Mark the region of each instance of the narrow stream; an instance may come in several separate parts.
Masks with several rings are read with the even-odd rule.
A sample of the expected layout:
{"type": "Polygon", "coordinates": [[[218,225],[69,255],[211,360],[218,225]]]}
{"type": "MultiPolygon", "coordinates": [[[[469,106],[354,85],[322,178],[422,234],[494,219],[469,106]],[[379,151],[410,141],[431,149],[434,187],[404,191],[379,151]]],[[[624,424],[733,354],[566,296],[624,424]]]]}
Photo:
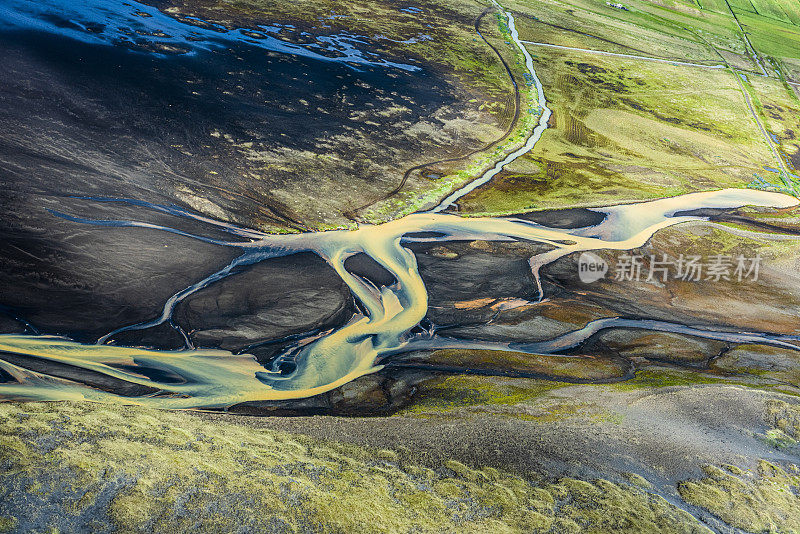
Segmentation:
{"type": "Polygon", "coordinates": [[[429,213],[436,213],[444,211],[451,207],[460,199],[482,185],[488,182],[503,170],[505,166],[532,150],[547,127],[552,113],[547,104],[542,85],[534,69],[532,57],[520,40],[513,16],[502,8],[496,1],[492,3],[505,15],[512,40],[519,48],[525,59],[525,69],[537,91],[538,104],[541,113],[537,124],[523,146],[509,154],[503,159],[477,179],[470,182],[445,198],[442,202],[432,209],[429,213]]]}

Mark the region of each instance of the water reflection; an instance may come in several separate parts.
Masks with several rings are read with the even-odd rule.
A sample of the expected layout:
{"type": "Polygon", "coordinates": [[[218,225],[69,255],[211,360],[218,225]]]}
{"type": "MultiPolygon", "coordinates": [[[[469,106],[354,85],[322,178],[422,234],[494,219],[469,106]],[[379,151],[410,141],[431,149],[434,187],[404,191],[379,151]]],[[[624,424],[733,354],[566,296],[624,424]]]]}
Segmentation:
{"type": "Polygon", "coordinates": [[[387,60],[359,45],[369,44],[365,38],[347,32],[331,35],[313,36],[307,32],[298,33],[293,25],[261,25],[251,28],[229,28],[194,17],[173,17],[145,4],[115,0],[96,0],[75,2],[62,0],[44,0],[33,2],[25,0],[6,0],[0,7],[0,30],[32,30],[56,34],[90,44],[124,46],[136,51],[160,54],[189,54],[223,48],[235,44],[245,44],[266,50],[324,61],[340,62],[351,66],[385,67],[413,71],[419,70],[419,66],[387,60]],[[292,42],[288,36],[300,39],[305,42],[292,42]]]}

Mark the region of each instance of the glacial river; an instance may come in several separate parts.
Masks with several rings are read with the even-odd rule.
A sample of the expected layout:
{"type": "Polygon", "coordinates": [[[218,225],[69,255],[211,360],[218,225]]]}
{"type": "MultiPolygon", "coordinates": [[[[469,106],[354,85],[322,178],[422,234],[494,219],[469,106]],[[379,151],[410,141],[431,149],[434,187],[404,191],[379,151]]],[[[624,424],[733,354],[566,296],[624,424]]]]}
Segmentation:
{"type": "Polygon", "coordinates": [[[488,348],[546,355],[576,346],[602,328],[621,327],[673,332],[732,342],[757,343],[794,348],[797,336],[776,336],[759,333],[731,333],[659,321],[610,318],[595,321],[575,331],[543,342],[511,345],[442,337],[434,333],[411,333],[428,312],[428,293],[417,268],[415,255],[404,245],[411,242],[446,242],[454,240],[477,240],[496,241],[523,240],[549,245],[552,249],[530,258],[531,272],[543,298],[539,269],[565,255],[599,249],[627,250],[642,246],[660,229],[703,218],[675,214],[703,208],[733,208],[748,205],[782,208],[798,205],[797,199],[783,194],[752,190],[729,189],[596,209],[606,217],[594,226],[562,230],[520,219],[490,218],[468,218],[442,213],[418,213],[380,225],[363,225],[358,229],[274,236],[216,221],[178,208],[125,200],[145,210],[154,210],[196,220],[231,234],[229,242],[133,220],[99,221],[56,214],[74,221],[110,227],[140,227],[180,234],[238,250],[242,253],[228,266],[174,295],[165,305],[162,314],[150,322],[129,326],[116,331],[146,328],[169,321],[178,302],[230,274],[238,267],[301,252],[314,252],[326,261],[346,283],[364,311],[353,316],[345,325],[329,333],[297,341],[266,370],[252,355],[205,349],[160,351],[100,344],[87,345],[52,336],[0,335],[0,350],[75,366],[164,391],[160,396],[124,397],[22,368],[0,359],[0,366],[17,381],[0,384],[0,397],[44,400],[88,400],[142,404],[170,408],[222,407],[248,401],[303,398],[328,391],[360,376],[377,371],[388,358],[406,351],[445,348],[488,348]],[[361,252],[369,256],[395,277],[395,284],[379,287],[344,268],[346,259],[361,252]],[[295,368],[284,375],[278,370],[287,361],[295,368]],[[162,381],[151,377],[161,374],[181,378],[162,381]]]}
{"type": "Polygon", "coordinates": [[[539,278],[540,269],[566,255],[600,249],[627,250],[642,246],[660,229],[703,218],[675,214],[703,208],[733,208],[749,205],[784,208],[796,205],[798,199],[777,193],[735,189],[689,194],[672,198],[594,209],[605,216],[597,225],[565,230],[514,218],[467,218],[441,213],[454,202],[500,172],[505,165],[532,149],[546,127],[551,114],[529,55],[520,42],[513,17],[497,6],[506,15],[511,36],[525,58],[525,66],[536,88],[541,115],[538,124],[525,143],[476,180],[451,195],[430,212],[413,214],[381,225],[361,225],[359,229],[284,235],[271,235],[211,219],[180,208],[124,199],[96,199],[105,202],[119,202],[200,222],[231,235],[229,240],[189,234],[174,228],[130,220],[89,220],[54,211],[53,215],[84,224],[108,227],[138,227],[179,234],[241,252],[231,264],[173,295],[165,304],[162,313],[148,322],[121,327],[100,339],[97,344],[81,344],[58,336],[0,335],[0,351],[66,364],[163,391],[157,396],[124,397],[21,367],[0,359],[0,367],[16,380],[0,384],[1,398],[44,400],[87,400],[147,405],[168,408],[200,408],[223,407],[247,401],[295,399],[326,392],[366,374],[380,370],[389,357],[408,351],[447,348],[485,348],[550,355],[577,346],[603,328],[621,327],[673,332],[732,342],[764,344],[794,348],[798,337],[769,335],[761,333],[733,333],[659,321],[610,318],[593,321],[575,331],[542,342],[507,344],[445,337],[415,329],[428,311],[428,295],[413,253],[405,245],[412,242],[446,242],[456,240],[510,241],[525,240],[550,246],[550,250],[530,258],[530,269],[541,299],[545,296],[539,278]],[[237,268],[301,252],[313,252],[325,260],[349,287],[361,310],[339,329],[296,341],[267,368],[258,363],[253,355],[206,349],[165,351],[109,345],[105,343],[120,331],[145,329],[171,321],[176,306],[187,297],[233,273],[237,268]],[[345,269],[345,259],[363,252],[394,276],[394,284],[380,287],[345,269]],[[280,372],[285,363],[291,363],[292,372],[280,372]],[[161,375],[179,379],[158,380],[161,375]]]}

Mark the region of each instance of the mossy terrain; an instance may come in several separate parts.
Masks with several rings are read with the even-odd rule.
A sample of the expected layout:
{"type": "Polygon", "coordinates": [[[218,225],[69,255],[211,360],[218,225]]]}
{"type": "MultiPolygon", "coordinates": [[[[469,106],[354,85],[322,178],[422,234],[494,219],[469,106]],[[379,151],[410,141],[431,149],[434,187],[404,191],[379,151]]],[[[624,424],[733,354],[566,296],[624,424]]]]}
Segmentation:
{"type": "MultiPolygon", "coordinates": [[[[578,395],[565,384],[545,388],[543,383],[481,377],[451,377],[434,385],[423,386],[421,402],[405,412],[406,416],[415,414],[433,417],[446,411],[449,418],[481,413],[513,416],[523,424],[538,424],[540,429],[569,429],[591,434],[593,425],[603,435],[614,434],[614,427],[625,423],[625,413],[636,412],[638,401],[649,398],[658,399],[658,388],[671,388],[675,391],[687,391],[696,386],[735,383],[693,371],[653,370],[638,374],[636,379],[624,384],[587,386],[597,388],[597,395],[587,391],[578,395]],[[603,417],[602,407],[615,406],[610,394],[615,399],[629,398],[603,417]],[[587,398],[598,399],[599,405],[582,404],[587,398]]],[[[706,509],[719,522],[711,523],[717,527],[734,527],[749,532],[797,532],[800,527],[800,469],[793,463],[751,458],[755,468],[747,468],[740,454],[737,465],[703,465],[700,478],[680,479],[675,488],[685,502],[693,506],[706,509]]],[[[763,435],[750,429],[747,439],[755,438],[770,448],[786,452],[796,451],[800,437],[800,408],[795,404],[774,398],[762,402],[767,430],[763,435]]],[[[647,490],[653,490],[653,484],[637,473],[622,472],[621,477],[634,485],[647,490]]],[[[677,442],[665,444],[665,454],[673,454],[681,445],[677,442]]]]}
{"type": "Polygon", "coordinates": [[[662,252],[676,258],[681,252],[687,256],[691,255],[724,254],[722,255],[753,257],[757,255],[761,257],[762,275],[769,276],[776,289],[780,289],[779,277],[791,275],[790,267],[800,253],[800,244],[794,239],[773,238],[770,234],[791,234],[800,229],[800,211],[796,207],[785,210],[775,211],[759,211],[747,209],[735,210],[728,216],[721,217],[712,224],[700,223],[683,227],[668,228],[657,233],[643,250],[650,252],[662,252]]]}
{"type": "Polygon", "coordinates": [[[800,100],[794,92],[786,91],[781,81],[762,77],[752,76],[747,79],[758,96],[758,109],[765,127],[774,140],[778,144],[781,156],[791,172],[797,173],[800,168],[800,100]]]}
{"type": "Polygon", "coordinates": [[[417,395],[411,404],[397,413],[398,417],[448,418],[484,414],[516,420],[547,424],[568,419],[591,424],[601,422],[615,423],[621,416],[591,402],[577,401],[558,395],[559,391],[572,384],[552,380],[465,375],[452,375],[431,379],[419,384],[417,395]]]}
{"type": "Polygon", "coordinates": [[[591,380],[599,380],[619,378],[625,375],[626,369],[618,362],[606,358],[583,356],[539,355],[509,351],[448,349],[433,352],[424,359],[429,363],[463,367],[471,369],[502,369],[511,372],[532,373],[552,377],[556,379],[591,380]]]}
{"type": "Polygon", "coordinates": [[[7,403],[0,405],[0,478],[0,525],[6,531],[33,532],[64,531],[178,532],[203,531],[409,532],[709,532],[693,516],[640,487],[600,480],[587,481],[570,478],[537,482],[490,468],[474,469],[452,459],[433,469],[416,463],[407,450],[369,450],[354,446],[320,442],[309,438],[227,422],[215,421],[185,413],[85,404],[7,403]]]}
{"type": "Polygon", "coordinates": [[[548,392],[568,384],[547,380],[461,375],[454,375],[435,379],[422,384],[414,401],[409,407],[402,411],[400,415],[417,414],[439,414],[467,407],[481,408],[501,406],[518,406],[530,402],[535,402],[548,392]]]}
{"type": "Polygon", "coordinates": [[[555,207],[589,206],[675,195],[693,191],[727,187],[744,187],[753,181],[754,174],[773,175],[764,169],[777,165],[749,111],[733,74],[725,70],[704,69],[531,47],[537,70],[554,114],[550,127],[532,152],[510,165],[492,182],[479,188],[462,200],[461,210],[471,213],[508,213],[555,207]]]}
{"type": "Polygon", "coordinates": [[[773,427],[773,431],[779,432],[788,439],[784,440],[796,444],[800,439],[800,408],[796,405],[790,404],[786,402],[777,400],[772,400],[767,403],[767,420],[773,427]]]}
{"type": "MultiPolygon", "coordinates": [[[[399,415],[433,416],[456,412],[489,413],[520,419],[542,421],[553,421],[574,417],[589,421],[601,421],[614,420],[617,416],[591,404],[566,401],[553,393],[572,384],[555,380],[465,375],[451,375],[431,379],[420,384],[416,395],[411,404],[400,411],[399,415]]],[[[622,378],[610,384],[590,384],[600,392],[628,392],[656,390],[662,388],[710,385],[735,385],[770,390],[773,385],[768,381],[762,381],[739,375],[727,376],[694,370],[643,363],[631,378],[622,378]]]]}
{"type": "Polygon", "coordinates": [[[797,178],[783,175],[783,161],[790,172],[797,167],[797,149],[793,110],[799,106],[793,84],[800,80],[800,48],[792,45],[800,39],[795,13],[778,0],[765,0],[760,9],[723,2],[646,1],[635,0],[618,5],[594,0],[528,2],[515,0],[505,6],[516,13],[522,40],[582,49],[692,62],[700,66],[670,64],[528,45],[555,117],[532,153],[508,166],[497,178],[461,200],[461,211],[470,214],[498,214],[568,206],[587,206],[673,195],[712,188],[755,186],[782,190],[797,178]],[[756,116],[751,115],[746,99],[751,100],[756,116]]]}
{"type": "Polygon", "coordinates": [[[790,349],[752,345],[745,344],[724,352],[720,357],[715,359],[711,365],[712,369],[721,371],[725,373],[734,373],[742,375],[753,375],[790,384],[800,384],[800,353],[790,349]]]}
{"type": "Polygon", "coordinates": [[[800,470],[795,464],[790,464],[785,468],[762,459],[755,470],[744,470],[731,466],[725,469],[710,465],[704,467],[705,478],[683,482],[678,487],[681,497],[689,503],[706,509],[729,525],[751,532],[800,532],[800,470]]]}

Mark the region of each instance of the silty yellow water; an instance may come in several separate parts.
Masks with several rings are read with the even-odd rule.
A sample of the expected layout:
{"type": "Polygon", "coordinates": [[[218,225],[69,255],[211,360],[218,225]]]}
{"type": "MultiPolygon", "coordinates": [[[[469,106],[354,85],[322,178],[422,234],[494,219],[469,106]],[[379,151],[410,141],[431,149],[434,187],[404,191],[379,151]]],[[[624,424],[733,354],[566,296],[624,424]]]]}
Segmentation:
{"type": "Polygon", "coordinates": [[[240,233],[252,239],[238,245],[254,257],[250,262],[303,251],[313,251],[326,260],[345,281],[363,310],[345,325],[329,333],[300,342],[290,357],[297,367],[287,374],[261,366],[252,355],[205,349],[165,351],[97,344],[83,344],[51,336],[0,335],[0,351],[83,368],[103,375],[158,389],[160,394],[131,397],[122,396],[20,367],[0,358],[0,367],[12,375],[16,381],[0,384],[0,397],[11,399],[54,400],[86,400],[140,404],[169,408],[223,407],[247,401],[295,399],[326,392],[363,375],[379,370],[381,359],[417,347],[436,348],[435,336],[415,345],[417,338],[409,333],[426,316],[428,304],[427,290],[417,268],[415,256],[402,242],[412,240],[443,241],[454,240],[526,240],[548,245],[551,249],[530,259],[532,273],[537,282],[539,268],[565,255],[581,251],[602,249],[629,250],[644,245],[657,230],[701,217],[674,215],[679,212],[704,208],[729,208],[750,205],[784,208],[796,205],[798,199],[777,193],[750,190],[728,189],[599,209],[606,217],[599,225],[571,230],[554,229],[519,219],[489,218],[469,218],[437,213],[418,213],[381,225],[363,225],[359,229],[288,235],[269,235],[249,230],[240,233]],[[345,259],[360,252],[366,254],[394,276],[395,284],[379,287],[345,269],[345,259]],[[136,373],[136,368],[161,371],[172,379],[152,378],[153,373],[136,373]],[[426,237],[413,236],[423,232],[426,237]]]}

